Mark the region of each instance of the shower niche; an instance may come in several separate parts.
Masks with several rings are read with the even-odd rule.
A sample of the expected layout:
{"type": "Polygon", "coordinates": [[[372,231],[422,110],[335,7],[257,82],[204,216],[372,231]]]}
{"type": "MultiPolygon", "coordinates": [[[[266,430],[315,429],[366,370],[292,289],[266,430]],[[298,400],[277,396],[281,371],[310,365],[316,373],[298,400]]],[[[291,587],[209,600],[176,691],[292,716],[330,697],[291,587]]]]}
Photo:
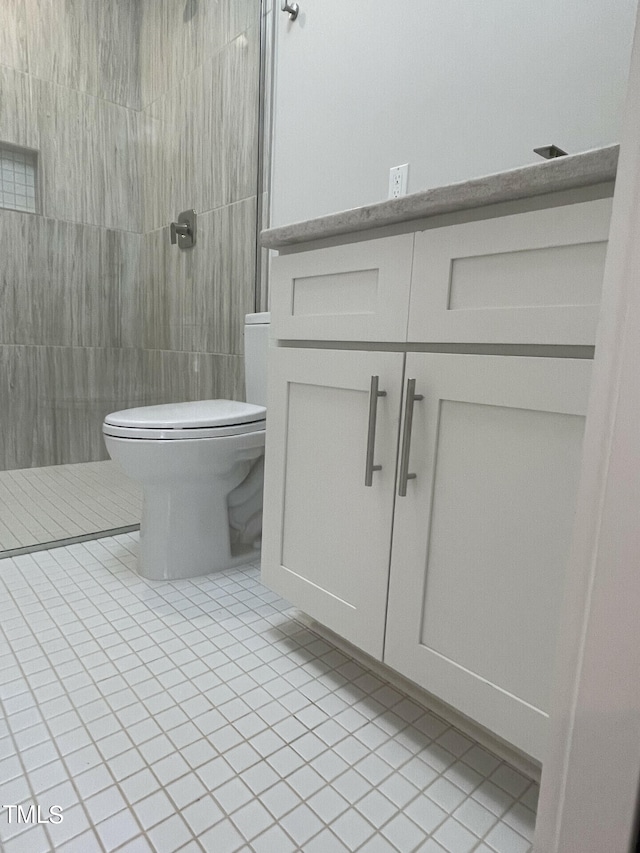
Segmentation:
{"type": "Polygon", "coordinates": [[[0,142],[0,207],[27,213],[38,213],[39,194],[38,189],[38,151],[19,147],[0,142]]]}

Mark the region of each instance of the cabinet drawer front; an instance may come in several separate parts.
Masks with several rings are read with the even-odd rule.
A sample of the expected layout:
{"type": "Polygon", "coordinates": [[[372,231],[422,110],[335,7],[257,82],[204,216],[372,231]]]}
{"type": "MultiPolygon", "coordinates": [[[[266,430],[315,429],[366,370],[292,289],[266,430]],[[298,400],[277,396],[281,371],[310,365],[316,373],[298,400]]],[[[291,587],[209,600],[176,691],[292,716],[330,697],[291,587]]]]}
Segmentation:
{"type": "Polygon", "coordinates": [[[589,360],[468,355],[414,354],[407,357],[406,376],[416,379],[415,391],[424,398],[414,404],[409,466],[417,476],[408,482],[406,497],[396,498],[385,661],[449,704],[539,760],[544,754],[549,697],[566,561],[570,546],[591,366],[589,360]]]}
{"type": "Polygon", "coordinates": [[[372,341],[405,341],[406,335],[414,235],[410,234],[275,257],[271,269],[272,336],[279,339],[367,340],[372,341]]]}
{"type": "Polygon", "coordinates": [[[401,353],[350,352],[272,347],[269,356],[268,428],[265,461],[265,502],[263,516],[262,576],[265,583],[315,619],[380,660],[382,655],[394,494],[395,457],[400,405],[401,374],[404,357],[401,353]],[[370,408],[372,376],[380,378],[375,419],[370,408]],[[364,485],[368,468],[374,464],[370,486],[364,485]],[[369,467],[367,449],[374,451],[369,467]]]}
{"type": "Polygon", "coordinates": [[[435,229],[417,234],[410,304],[409,341],[512,343],[524,344],[594,345],[599,308],[611,209],[611,199],[595,201],[435,229]]]}

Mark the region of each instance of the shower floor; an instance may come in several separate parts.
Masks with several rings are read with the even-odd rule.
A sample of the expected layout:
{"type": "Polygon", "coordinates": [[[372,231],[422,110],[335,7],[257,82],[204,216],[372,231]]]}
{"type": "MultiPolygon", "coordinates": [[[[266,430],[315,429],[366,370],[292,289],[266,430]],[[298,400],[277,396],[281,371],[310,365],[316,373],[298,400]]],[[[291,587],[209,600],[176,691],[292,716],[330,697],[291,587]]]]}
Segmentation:
{"type": "Polygon", "coordinates": [[[141,513],[142,495],[139,486],[124,476],[112,461],[94,462],[4,471],[0,471],[0,552],[15,551],[105,531],[117,530],[139,524],[141,513]]]}

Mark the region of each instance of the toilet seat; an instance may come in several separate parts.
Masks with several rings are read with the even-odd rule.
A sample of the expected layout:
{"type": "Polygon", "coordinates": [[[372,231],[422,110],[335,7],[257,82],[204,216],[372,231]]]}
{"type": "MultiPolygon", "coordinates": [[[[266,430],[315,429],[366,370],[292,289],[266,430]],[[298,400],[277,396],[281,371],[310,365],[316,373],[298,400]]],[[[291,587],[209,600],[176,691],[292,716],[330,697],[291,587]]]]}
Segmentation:
{"type": "Polygon", "coordinates": [[[118,411],[106,416],[102,429],[105,435],[121,438],[163,440],[177,440],[205,438],[221,438],[227,436],[251,433],[266,429],[266,409],[262,406],[229,400],[219,399],[148,406],[118,411]]]}

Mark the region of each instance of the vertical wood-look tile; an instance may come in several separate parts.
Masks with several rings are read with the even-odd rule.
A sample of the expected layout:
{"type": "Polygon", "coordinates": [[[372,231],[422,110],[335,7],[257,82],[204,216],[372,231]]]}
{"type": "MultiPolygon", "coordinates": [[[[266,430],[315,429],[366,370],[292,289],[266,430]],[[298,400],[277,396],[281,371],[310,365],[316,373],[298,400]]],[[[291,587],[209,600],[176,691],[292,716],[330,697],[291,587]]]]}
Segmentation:
{"type": "Polygon", "coordinates": [[[143,0],[140,48],[141,54],[142,84],[142,106],[146,107],[170,89],[180,84],[184,77],[199,65],[203,23],[202,8],[203,0],[186,0],[180,3],[151,0],[143,0]]]}
{"type": "MultiPolygon", "coordinates": [[[[161,123],[162,144],[165,150],[162,175],[165,185],[165,197],[172,220],[181,210],[195,208],[200,212],[204,209],[199,202],[199,189],[202,177],[198,170],[199,164],[198,156],[200,137],[200,128],[199,117],[202,107],[202,81],[200,72],[195,72],[189,76],[187,83],[184,87],[173,88],[162,97],[157,108],[161,123]]],[[[166,225],[166,221],[160,221],[159,225],[166,225]]]]}
{"type": "Polygon", "coordinates": [[[225,355],[201,353],[195,355],[197,369],[192,380],[192,399],[206,399],[208,394],[211,398],[217,398],[239,400],[245,400],[244,371],[244,357],[236,355],[225,355]]]}
{"type": "Polygon", "coordinates": [[[208,399],[244,399],[244,357],[213,354],[179,352],[155,350],[145,350],[143,354],[145,383],[153,390],[153,403],[186,401],[208,399]]]}
{"type": "Polygon", "coordinates": [[[55,460],[54,464],[82,462],[108,458],[102,437],[101,426],[106,413],[129,406],[128,397],[138,384],[141,373],[141,360],[139,351],[108,348],[37,348],[46,361],[41,370],[47,375],[49,391],[42,406],[41,420],[49,424],[53,445],[49,453],[55,460]]]}
{"type": "Polygon", "coordinates": [[[120,332],[119,346],[127,348],[142,347],[144,330],[143,319],[144,301],[141,297],[142,291],[142,257],[145,235],[126,232],[112,231],[113,238],[116,243],[114,254],[117,265],[116,273],[118,281],[119,303],[118,308],[119,316],[117,324],[120,332]]]}
{"type": "Polygon", "coordinates": [[[199,242],[194,253],[195,269],[186,294],[184,316],[183,348],[194,351],[239,354],[243,353],[243,331],[244,315],[254,309],[256,216],[255,197],[199,216],[199,242]]]}
{"type": "Polygon", "coordinates": [[[98,225],[96,211],[103,202],[102,174],[95,175],[94,148],[101,143],[95,139],[97,123],[97,99],[58,85],[43,81],[33,81],[37,91],[37,112],[40,125],[40,147],[41,183],[43,191],[42,210],[45,216],[98,225]]]}
{"type": "Polygon", "coordinates": [[[93,185],[84,189],[89,219],[83,221],[112,228],[137,232],[142,231],[141,190],[140,184],[141,176],[138,157],[141,117],[139,113],[99,99],[96,106],[96,125],[93,130],[97,138],[91,154],[88,178],[93,181],[93,185]]]}
{"type": "Polygon", "coordinates": [[[103,3],[92,0],[24,0],[26,12],[27,35],[30,73],[43,80],[54,82],[79,91],[96,95],[98,90],[97,84],[98,70],[98,36],[99,10],[103,3]]]}
{"type": "Polygon", "coordinates": [[[142,231],[138,147],[140,128],[140,114],[121,106],[50,83],[36,81],[38,92],[38,117],[40,125],[40,138],[43,196],[43,213],[48,216],[82,223],[135,231],[142,231]]]}
{"type": "Polygon", "coordinates": [[[198,161],[201,178],[198,202],[199,209],[206,211],[256,194],[257,170],[258,85],[259,48],[259,28],[255,27],[239,36],[211,60],[203,63],[203,90],[201,102],[198,161]]]}
{"type": "Polygon", "coordinates": [[[2,26],[0,26],[0,60],[4,66],[23,71],[28,71],[26,29],[26,15],[24,0],[3,0],[2,7],[2,26]]]}
{"type": "MultiPolygon", "coordinates": [[[[170,173],[169,166],[173,159],[173,148],[168,137],[174,132],[172,128],[167,128],[159,107],[158,114],[152,114],[150,109],[140,114],[140,144],[139,151],[141,174],[141,201],[143,213],[143,229],[145,233],[162,227],[176,217],[171,205],[170,190],[170,173]]],[[[162,99],[155,103],[157,107],[161,106],[162,99]]]]}
{"type": "Polygon", "coordinates": [[[67,259],[72,317],[71,345],[90,347],[119,347],[121,338],[120,319],[121,258],[123,237],[129,236],[125,233],[88,226],[70,226],[71,234],[67,259]]]}
{"type": "Polygon", "coordinates": [[[140,47],[142,12],[141,3],[128,0],[110,0],[99,3],[98,36],[98,64],[97,93],[100,98],[137,110],[141,109],[141,84],[140,47]]]}
{"type": "Polygon", "coordinates": [[[185,281],[185,270],[191,259],[182,257],[185,253],[169,243],[169,228],[162,228],[145,235],[143,241],[139,298],[139,310],[143,326],[143,347],[151,349],[182,349],[182,317],[185,281]]]}
{"type": "Polygon", "coordinates": [[[0,140],[13,144],[34,149],[39,148],[39,124],[37,116],[37,93],[33,84],[32,78],[28,75],[0,65],[0,140]]]}
{"type": "Polygon", "coordinates": [[[5,468],[31,467],[37,459],[39,421],[38,420],[38,401],[41,384],[36,368],[34,347],[2,346],[0,350],[0,429],[2,429],[2,448],[5,468]]]}
{"type": "Polygon", "coordinates": [[[70,299],[68,259],[71,247],[75,248],[77,237],[69,223],[24,214],[21,220],[17,246],[24,252],[26,261],[22,279],[14,289],[15,317],[15,343],[23,344],[64,346],[71,343],[72,312],[70,299]]]}
{"type": "MultiPolygon", "coordinates": [[[[225,0],[222,10],[225,42],[233,41],[239,34],[259,24],[261,5],[260,0],[225,0]]],[[[215,16],[217,3],[213,0],[207,0],[204,9],[215,16]]],[[[205,27],[205,54],[207,50],[206,43],[207,31],[205,27]]]]}
{"type": "Polygon", "coordinates": [[[26,276],[27,256],[24,246],[23,227],[23,220],[26,215],[11,211],[0,210],[0,246],[4,248],[0,253],[0,343],[5,344],[15,343],[15,328],[16,322],[15,293],[22,285],[26,276]]]}
{"type": "Polygon", "coordinates": [[[14,327],[13,340],[18,343],[45,346],[116,346],[120,339],[120,315],[119,292],[123,249],[120,234],[103,229],[24,214],[4,214],[0,215],[0,230],[10,225],[7,230],[12,236],[13,251],[7,252],[0,267],[13,282],[13,308],[9,317],[0,321],[0,329],[10,324],[14,327]]]}

